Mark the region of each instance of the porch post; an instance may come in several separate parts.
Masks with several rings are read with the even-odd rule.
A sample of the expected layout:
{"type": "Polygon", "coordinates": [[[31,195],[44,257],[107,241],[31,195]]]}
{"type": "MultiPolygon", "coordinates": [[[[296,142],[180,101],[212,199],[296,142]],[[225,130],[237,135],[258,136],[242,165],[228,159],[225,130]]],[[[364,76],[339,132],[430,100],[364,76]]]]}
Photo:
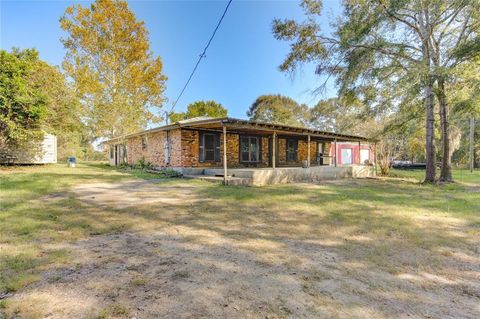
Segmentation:
{"type": "Polygon", "coordinates": [[[375,176],[377,176],[377,156],[376,152],[377,150],[376,146],[377,144],[375,141],[374,146],[374,168],[375,176]]]}
{"type": "Polygon", "coordinates": [[[361,162],[360,152],[361,154],[361,143],[362,142],[358,141],[358,163],[359,165],[363,164],[361,162]]]}
{"type": "Polygon", "coordinates": [[[223,180],[224,185],[227,185],[227,140],[226,131],[226,127],[227,126],[223,125],[223,159],[224,177],[224,182],[223,180]]]}
{"type": "Polygon", "coordinates": [[[276,132],[273,132],[272,141],[272,168],[275,169],[276,167],[276,132]]]}
{"type": "Polygon", "coordinates": [[[334,166],[337,167],[337,140],[335,137],[334,142],[334,166]]]}
{"type": "Polygon", "coordinates": [[[307,148],[307,167],[310,168],[310,143],[311,139],[309,134],[307,137],[308,150],[307,148]]]}

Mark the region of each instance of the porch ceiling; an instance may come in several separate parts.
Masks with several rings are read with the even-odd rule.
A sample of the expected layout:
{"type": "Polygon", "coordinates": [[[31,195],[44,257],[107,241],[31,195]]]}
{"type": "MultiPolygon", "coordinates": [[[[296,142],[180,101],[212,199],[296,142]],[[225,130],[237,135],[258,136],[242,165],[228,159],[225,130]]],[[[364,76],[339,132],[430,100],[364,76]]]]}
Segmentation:
{"type": "Polygon", "coordinates": [[[293,136],[306,139],[309,134],[312,139],[315,139],[325,141],[334,141],[335,139],[339,142],[345,141],[370,141],[364,137],[326,132],[291,126],[265,123],[253,121],[249,121],[230,118],[224,118],[207,121],[200,123],[190,123],[186,125],[182,125],[182,128],[198,129],[222,132],[224,125],[229,133],[267,135],[273,135],[274,131],[279,136],[293,136]]]}
{"type": "Polygon", "coordinates": [[[237,119],[226,117],[224,118],[204,118],[193,121],[181,121],[168,125],[150,129],[135,133],[117,137],[103,142],[102,144],[107,144],[121,141],[124,139],[156,132],[161,131],[167,131],[180,128],[185,129],[195,129],[208,130],[222,132],[224,125],[228,132],[242,134],[271,135],[275,132],[279,136],[294,136],[300,138],[307,139],[308,134],[313,140],[347,142],[373,142],[376,140],[370,140],[364,137],[316,130],[299,127],[270,123],[237,119]]]}

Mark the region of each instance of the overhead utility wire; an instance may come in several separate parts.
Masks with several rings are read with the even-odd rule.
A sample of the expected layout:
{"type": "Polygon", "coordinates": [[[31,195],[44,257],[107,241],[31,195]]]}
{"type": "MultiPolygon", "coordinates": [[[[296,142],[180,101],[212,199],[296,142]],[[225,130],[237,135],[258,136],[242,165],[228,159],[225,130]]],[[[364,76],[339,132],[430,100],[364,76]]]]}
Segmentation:
{"type": "Polygon", "coordinates": [[[229,8],[229,7],[233,0],[229,0],[228,4],[226,6],[224,11],[209,40],[202,53],[201,53],[197,62],[184,86],[176,100],[174,102],[168,114],[166,114],[167,119],[169,115],[173,110],[186,89],[193,76],[199,65],[202,59],[206,57],[206,52],[212,41],[224,18],[229,8]]]}

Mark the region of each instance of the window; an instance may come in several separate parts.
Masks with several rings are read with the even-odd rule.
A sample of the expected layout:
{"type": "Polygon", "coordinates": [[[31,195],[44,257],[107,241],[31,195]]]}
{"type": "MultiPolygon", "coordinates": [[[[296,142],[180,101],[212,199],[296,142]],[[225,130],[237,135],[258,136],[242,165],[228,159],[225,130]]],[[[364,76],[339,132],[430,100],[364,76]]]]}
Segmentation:
{"type": "Polygon", "coordinates": [[[298,157],[298,140],[296,139],[287,139],[286,152],[286,160],[289,161],[297,161],[298,157]]]}
{"type": "Polygon", "coordinates": [[[369,149],[361,149],[360,152],[360,164],[365,164],[368,160],[369,162],[369,157],[370,153],[369,149]]]}
{"type": "Polygon", "coordinates": [[[342,148],[341,151],[341,163],[344,164],[351,164],[353,163],[352,154],[352,148],[342,148]]]}
{"type": "Polygon", "coordinates": [[[205,161],[214,161],[215,159],[215,136],[212,134],[204,134],[204,148],[205,158],[204,156],[205,161]]]}
{"type": "Polygon", "coordinates": [[[147,144],[147,139],[146,137],[142,137],[142,149],[145,150],[146,150],[148,145],[147,144]]]}
{"type": "Polygon", "coordinates": [[[220,162],[220,139],[219,134],[211,133],[205,133],[201,132],[199,135],[199,162],[220,162]]]}
{"type": "Polygon", "coordinates": [[[110,146],[110,159],[113,159],[114,157],[114,146],[110,146]]]}
{"type": "Polygon", "coordinates": [[[240,139],[240,162],[253,163],[260,162],[261,158],[261,148],[260,141],[259,137],[251,136],[241,136],[240,139]]]}

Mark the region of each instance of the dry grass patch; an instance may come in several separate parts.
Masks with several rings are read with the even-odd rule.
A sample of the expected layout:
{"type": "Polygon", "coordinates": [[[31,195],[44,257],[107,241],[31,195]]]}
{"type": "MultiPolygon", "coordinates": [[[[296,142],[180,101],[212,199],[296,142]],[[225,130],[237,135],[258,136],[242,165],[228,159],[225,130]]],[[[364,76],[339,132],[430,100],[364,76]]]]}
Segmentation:
{"type": "Polygon", "coordinates": [[[7,317],[102,318],[174,318],[204,317],[215,318],[376,318],[395,317],[476,318],[480,316],[480,215],[480,192],[468,191],[480,186],[479,172],[472,178],[461,175],[464,181],[452,185],[432,186],[417,184],[415,175],[409,177],[400,171],[402,179],[336,181],[319,185],[303,184],[262,187],[229,187],[189,180],[147,180],[102,166],[82,166],[77,171],[55,166],[41,169],[36,167],[3,172],[0,178],[7,192],[1,194],[4,205],[0,216],[2,264],[0,293],[8,292],[7,300],[0,303],[0,309],[7,317]]]}

